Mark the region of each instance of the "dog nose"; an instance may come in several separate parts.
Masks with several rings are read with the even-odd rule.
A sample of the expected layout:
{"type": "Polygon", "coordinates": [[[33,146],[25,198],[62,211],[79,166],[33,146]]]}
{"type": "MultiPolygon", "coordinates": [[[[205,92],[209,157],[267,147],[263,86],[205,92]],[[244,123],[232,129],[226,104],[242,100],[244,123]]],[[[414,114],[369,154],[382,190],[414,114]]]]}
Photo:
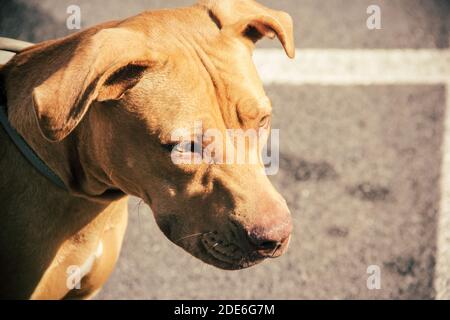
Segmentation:
{"type": "Polygon", "coordinates": [[[251,245],[261,256],[268,257],[277,257],[282,254],[289,241],[290,236],[292,228],[291,222],[284,225],[267,229],[259,227],[254,228],[251,232],[248,233],[248,239],[251,245]]]}
{"type": "Polygon", "coordinates": [[[264,257],[278,257],[284,252],[288,245],[292,229],[292,222],[288,208],[286,208],[279,206],[275,212],[261,214],[251,227],[247,229],[247,237],[250,244],[254,249],[257,252],[264,257]]]}

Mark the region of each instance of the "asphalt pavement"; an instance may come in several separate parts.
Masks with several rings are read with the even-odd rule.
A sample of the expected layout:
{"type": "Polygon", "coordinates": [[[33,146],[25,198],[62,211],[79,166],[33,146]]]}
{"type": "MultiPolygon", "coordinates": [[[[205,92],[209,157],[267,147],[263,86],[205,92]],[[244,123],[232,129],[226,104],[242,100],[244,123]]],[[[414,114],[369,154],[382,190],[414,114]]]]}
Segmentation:
{"type": "MultiPolygon", "coordinates": [[[[167,240],[157,228],[149,208],[137,199],[130,199],[130,220],[122,252],[114,273],[97,299],[335,299],[388,298],[403,299],[434,298],[437,293],[434,285],[441,190],[440,184],[446,101],[445,85],[417,85],[337,86],[280,84],[267,86],[267,92],[274,105],[274,128],[280,128],[281,146],[280,172],[271,179],[287,200],[293,216],[295,226],[290,249],[285,256],[242,271],[222,271],[198,261],[167,240]],[[381,290],[371,290],[367,288],[368,266],[379,266],[381,273],[381,290]]],[[[399,0],[266,0],[260,2],[289,12],[294,18],[299,60],[303,48],[336,49],[448,49],[450,37],[450,0],[399,0]],[[381,8],[382,30],[370,30],[366,27],[367,7],[375,3],[381,8]]],[[[32,1],[4,0],[0,4],[0,35],[36,42],[72,33],[65,26],[67,5],[78,4],[82,11],[82,28],[104,21],[122,18],[150,9],[188,5],[193,1],[129,0],[125,1],[51,0],[32,1]]],[[[264,41],[260,47],[279,47],[277,42],[264,41]]]]}

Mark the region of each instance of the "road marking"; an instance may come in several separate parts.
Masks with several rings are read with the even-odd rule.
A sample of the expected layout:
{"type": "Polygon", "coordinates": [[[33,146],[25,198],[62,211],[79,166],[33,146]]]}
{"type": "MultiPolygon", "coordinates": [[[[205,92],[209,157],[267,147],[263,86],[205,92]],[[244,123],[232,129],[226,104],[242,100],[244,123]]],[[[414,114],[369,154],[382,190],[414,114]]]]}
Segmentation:
{"type": "Polygon", "coordinates": [[[10,60],[14,55],[14,53],[6,51],[0,50],[0,64],[6,64],[6,62],[10,60]]]}
{"type": "Polygon", "coordinates": [[[383,49],[367,50],[361,49],[351,50],[329,49],[297,49],[297,59],[289,60],[281,49],[257,49],[254,55],[254,60],[264,84],[311,85],[343,85],[412,84],[440,84],[449,82],[450,76],[450,50],[446,49],[441,50],[425,49],[399,49],[387,50],[383,49]]]}
{"type": "Polygon", "coordinates": [[[440,183],[441,192],[440,197],[440,207],[437,228],[436,264],[434,272],[434,288],[436,292],[436,299],[450,299],[450,80],[446,87],[446,100],[447,102],[444,123],[445,128],[444,133],[442,149],[442,159],[440,183]]]}
{"type": "MultiPolygon", "coordinates": [[[[261,77],[265,84],[314,85],[364,85],[387,84],[440,84],[450,82],[450,49],[441,50],[425,49],[414,50],[410,49],[400,49],[386,50],[382,49],[368,50],[361,49],[351,50],[329,49],[298,49],[298,54],[295,60],[289,60],[281,49],[256,49],[254,56],[254,60],[261,77]]],[[[3,64],[12,57],[11,53],[0,52],[3,64]]]]}

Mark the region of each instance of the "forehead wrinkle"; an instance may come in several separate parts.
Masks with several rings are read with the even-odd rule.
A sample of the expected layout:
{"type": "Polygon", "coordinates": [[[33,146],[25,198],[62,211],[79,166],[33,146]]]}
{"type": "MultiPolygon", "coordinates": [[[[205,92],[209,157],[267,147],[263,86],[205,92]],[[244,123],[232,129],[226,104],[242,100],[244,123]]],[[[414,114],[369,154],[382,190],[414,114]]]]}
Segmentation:
{"type": "Polygon", "coordinates": [[[219,79],[222,86],[217,99],[221,102],[220,107],[224,117],[224,121],[228,121],[228,127],[240,126],[243,125],[242,120],[247,119],[251,120],[258,117],[261,114],[270,114],[272,109],[271,102],[267,96],[253,61],[250,53],[247,48],[236,43],[226,37],[222,37],[223,42],[221,47],[227,47],[223,50],[213,50],[209,56],[214,73],[209,72],[211,76],[219,79]],[[233,54],[226,54],[231,52],[233,54]]]}
{"type": "MultiPolygon", "coordinates": [[[[217,125],[225,129],[233,126],[233,123],[238,123],[238,121],[235,107],[229,94],[227,83],[222,75],[222,70],[217,66],[218,60],[214,50],[206,52],[208,46],[206,43],[205,47],[197,45],[195,46],[196,52],[202,64],[203,69],[208,76],[206,81],[211,85],[213,90],[216,104],[216,106],[211,106],[211,110],[216,115],[215,119],[221,119],[217,125]]],[[[227,72],[223,73],[227,75],[227,72]]]]}

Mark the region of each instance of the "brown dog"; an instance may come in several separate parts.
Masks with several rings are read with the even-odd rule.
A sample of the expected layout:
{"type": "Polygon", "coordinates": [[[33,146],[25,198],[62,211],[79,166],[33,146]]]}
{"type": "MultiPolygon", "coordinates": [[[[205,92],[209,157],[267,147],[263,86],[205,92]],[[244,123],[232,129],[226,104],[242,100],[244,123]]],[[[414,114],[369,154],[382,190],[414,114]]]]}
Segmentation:
{"type": "Polygon", "coordinates": [[[167,237],[200,260],[224,269],[238,269],[251,266],[268,257],[277,257],[286,250],[292,229],[290,215],[284,200],[271,185],[261,165],[248,164],[240,165],[206,164],[178,165],[171,162],[171,133],[175,128],[188,127],[198,119],[207,128],[217,128],[224,131],[228,128],[257,129],[270,126],[271,107],[251,59],[254,42],[265,36],[279,38],[289,57],[295,56],[291,17],[285,13],[268,9],[251,0],[202,0],[189,8],[145,12],[129,19],[102,24],[59,40],[45,42],[24,50],[0,69],[2,86],[10,123],[36,153],[63,181],[67,190],[59,188],[38,172],[22,155],[3,129],[0,129],[0,272],[0,296],[11,298],[57,299],[62,298],[87,298],[100,289],[113,269],[119,253],[127,221],[127,194],[139,197],[151,206],[158,224],[167,237]],[[74,288],[71,270],[75,266],[82,278],[80,288],[74,288]]]}

